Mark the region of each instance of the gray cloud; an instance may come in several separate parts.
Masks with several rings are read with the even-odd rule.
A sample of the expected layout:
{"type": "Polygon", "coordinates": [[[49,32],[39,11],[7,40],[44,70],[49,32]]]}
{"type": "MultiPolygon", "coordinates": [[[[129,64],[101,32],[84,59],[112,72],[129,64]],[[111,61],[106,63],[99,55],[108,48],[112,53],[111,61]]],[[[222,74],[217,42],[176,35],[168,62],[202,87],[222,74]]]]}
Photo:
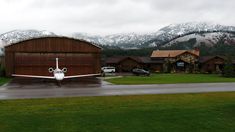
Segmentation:
{"type": "Polygon", "coordinates": [[[101,34],[125,32],[148,32],[155,31],[162,27],[172,23],[177,23],[193,21],[204,21],[227,25],[235,25],[235,19],[233,16],[235,1],[231,0],[177,0],[103,0],[31,0],[0,0],[0,7],[1,16],[0,25],[0,33],[6,32],[15,29],[32,29],[47,30],[59,33],[66,34],[74,32],[84,32],[97,34],[101,34]]]}

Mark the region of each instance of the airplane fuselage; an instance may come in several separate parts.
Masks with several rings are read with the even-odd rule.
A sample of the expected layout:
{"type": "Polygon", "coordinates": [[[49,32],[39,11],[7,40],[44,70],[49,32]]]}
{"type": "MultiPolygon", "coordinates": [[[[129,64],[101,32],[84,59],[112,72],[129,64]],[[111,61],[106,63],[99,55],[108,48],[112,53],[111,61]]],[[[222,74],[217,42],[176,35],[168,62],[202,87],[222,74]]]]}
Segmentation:
{"type": "Polygon", "coordinates": [[[48,69],[50,73],[53,73],[54,77],[57,81],[62,81],[64,79],[65,75],[66,71],[67,73],[67,68],[63,68],[62,71],[59,67],[59,61],[58,63],[59,59],[57,57],[56,59],[56,68],[55,69],[51,68],[48,69]]]}
{"type": "Polygon", "coordinates": [[[62,81],[63,80],[65,76],[64,72],[60,69],[55,69],[53,73],[56,80],[58,81],[62,81]]]}

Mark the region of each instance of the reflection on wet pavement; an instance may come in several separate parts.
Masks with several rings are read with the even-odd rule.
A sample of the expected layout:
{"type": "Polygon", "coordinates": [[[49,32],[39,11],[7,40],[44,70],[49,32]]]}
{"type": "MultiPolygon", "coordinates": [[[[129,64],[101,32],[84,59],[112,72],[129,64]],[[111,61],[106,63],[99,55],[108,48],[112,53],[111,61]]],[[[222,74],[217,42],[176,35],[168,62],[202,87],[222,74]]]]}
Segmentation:
{"type": "MultiPolygon", "coordinates": [[[[44,79],[23,78],[22,78],[14,78],[10,83],[4,86],[5,88],[10,89],[38,89],[38,88],[42,89],[59,88],[58,83],[56,80],[44,79]]],[[[61,82],[61,88],[84,88],[101,87],[102,83],[102,80],[94,77],[86,77],[84,78],[78,78],[70,79],[66,79],[61,82]]]]}

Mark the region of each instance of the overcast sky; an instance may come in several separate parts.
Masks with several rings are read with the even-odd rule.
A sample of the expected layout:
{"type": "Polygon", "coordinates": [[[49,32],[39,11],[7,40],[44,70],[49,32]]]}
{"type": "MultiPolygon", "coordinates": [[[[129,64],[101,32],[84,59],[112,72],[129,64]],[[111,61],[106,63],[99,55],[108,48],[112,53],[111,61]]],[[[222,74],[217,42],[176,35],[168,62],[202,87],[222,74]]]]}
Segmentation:
{"type": "Polygon", "coordinates": [[[128,32],[151,32],[173,23],[177,23],[197,21],[218,23],[218,24],[235,26],[235,18],[234,14],[235,10],[235,0],[0,0],[0,13],[1,17],[0,22],[0,33],[2,33],[16,29],[29,29],[46,30],[61,34],[69,34],[75,32],[83,32],[95,34],[106,34],[128,32]]]}

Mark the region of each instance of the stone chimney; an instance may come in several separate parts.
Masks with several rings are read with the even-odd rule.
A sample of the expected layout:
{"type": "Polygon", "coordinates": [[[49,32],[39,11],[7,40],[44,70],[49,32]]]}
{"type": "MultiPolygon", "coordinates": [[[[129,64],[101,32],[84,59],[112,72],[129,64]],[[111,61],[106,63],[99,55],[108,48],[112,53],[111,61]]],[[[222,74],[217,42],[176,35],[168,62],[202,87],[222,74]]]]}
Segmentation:
{"type": "Polygon", "coordinates": [[[196,51],[200,51],[200,50],[198,47],[194,47],[195,52],[196,51]]]}

